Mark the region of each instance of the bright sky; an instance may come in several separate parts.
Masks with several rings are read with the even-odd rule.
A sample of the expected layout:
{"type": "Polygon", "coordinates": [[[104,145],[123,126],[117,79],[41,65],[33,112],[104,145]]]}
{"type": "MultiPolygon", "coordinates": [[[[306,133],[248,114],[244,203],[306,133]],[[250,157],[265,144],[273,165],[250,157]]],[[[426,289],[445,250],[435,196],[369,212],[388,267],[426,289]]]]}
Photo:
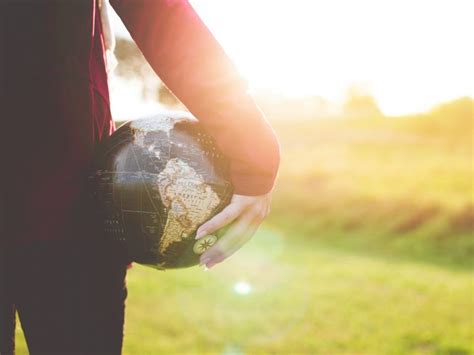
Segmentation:
{"type": "MultiPolygon", "coordinates": [[[[318,95],[337,102],[342,100],[349,86],[353,84],[361,85],[374,95],[384,113],[393,115],[423,111],[440,102],[463,96],[474,96],[474,20],[474,0],[309,0],[191,0],[191,2],[234,61],[253,89],[270,89],[290,96],[318,95]]],[[[118,33],[124,33],[120,26],[116,26],[118,33]]]]}

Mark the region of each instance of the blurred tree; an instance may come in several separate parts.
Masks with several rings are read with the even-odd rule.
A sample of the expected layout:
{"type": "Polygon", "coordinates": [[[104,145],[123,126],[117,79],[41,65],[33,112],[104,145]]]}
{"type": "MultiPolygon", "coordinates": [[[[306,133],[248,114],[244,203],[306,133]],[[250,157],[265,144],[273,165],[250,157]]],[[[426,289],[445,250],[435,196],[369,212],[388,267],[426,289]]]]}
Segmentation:
{"type": "Polygon", "coordinates": [[[349,87],[347,91],[345,103],[343,105],[343,115],[349,118],[379,118],[383,116],[374,97],[365,89],[360,86],[354,85],[349,87]]]}
{"type": "Polygon", "coordinates": [[[156,95],[158,100],[165,105],[172,107],[176,107],[182,105],[181,103],[169,89],[162,83],[161,84],[156,93],[158,95],[156,95]]]}
{"type": "Polygon", "coordinates": [[[142,54],[134,42],[122,38],[118,38],[116,47],[115,52],[119,64],[115,72],[118,75],[122,77],[131,79],[138,78],[143,78],[149,75],[152,70],[149,66],[142,54]]]}
{"type": "Polygon", "coordinates": [[[441,104],[435,107],[430,113],[438,117],[448,117],[451,119],[456,119],[464,121],[472,121],[474,118],[474,99],[467,97],[462,97],[452,101],[441,104]]]}
{"type": "Polygon", "coordinates": [[[157,100],[165,105],[174,107],[180,105],[179,101],[160,80],[148,63],[139,49],[134,42],[122,38],[118,38],[115,53],[119,64],[116,69],[115,74],[127,80],[137,80],[142,87],[142,98],[145,100],[157,100]]]}
{"type": "Polygon", "coordinates": [[[419,115],[418,119],[413,120],[412,125],[425,133],[429,133],[433,136],[441,136],[445,138],[450,138],[454,141],[463,141],[468,140],[472,142],[474,134],[474,100],[469,97],[463,97],[437,105],[430,112],[419,115]]]}

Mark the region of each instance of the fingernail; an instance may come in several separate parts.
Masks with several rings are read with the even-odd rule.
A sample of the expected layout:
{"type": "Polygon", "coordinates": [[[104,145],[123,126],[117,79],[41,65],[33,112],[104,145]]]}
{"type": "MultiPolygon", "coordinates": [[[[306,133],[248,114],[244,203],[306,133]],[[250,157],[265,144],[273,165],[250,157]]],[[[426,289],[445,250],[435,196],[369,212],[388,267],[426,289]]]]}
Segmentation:
{"type": "Polygon", "coordinates": [[[207,265],[207,264],[210,260],[209,258],[205,258],[201,260],[200,263],[202,265],[207,265]]]}
{"type": "Polygon", "coordinates": [[[203,237],[208,234],[207,233],[205,230],[201,230],[203,231],[198,231],[198,233],[196,235],[195,239],[198,239],[203,237]]]}

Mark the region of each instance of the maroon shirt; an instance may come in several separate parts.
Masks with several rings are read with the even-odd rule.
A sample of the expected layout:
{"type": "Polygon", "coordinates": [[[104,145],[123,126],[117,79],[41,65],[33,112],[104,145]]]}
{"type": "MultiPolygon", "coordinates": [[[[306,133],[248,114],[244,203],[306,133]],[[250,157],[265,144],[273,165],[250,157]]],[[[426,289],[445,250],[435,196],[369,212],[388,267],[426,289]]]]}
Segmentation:
{"type": "MultiPolygon", "coordinates": [[[[57,239],[87,233],[87,218],[84,210],[85,180],[96,144],[113,132],[114,126],[110,112],[102,29],[96,0],[2,0],[0,7],[0,116],[2,120],[1,143],[1,233],[10,240],[23,241],[57,239]]],[[[247,92],[247,87],[222,49],[186,0],[111,0],[112,4],[148,61],[163,81],[201,122],[231,161],[231,170],[235,193],[250,195],[264,194],[272,189],[279,165],[279,146],[273,131],[247,92]]]]}

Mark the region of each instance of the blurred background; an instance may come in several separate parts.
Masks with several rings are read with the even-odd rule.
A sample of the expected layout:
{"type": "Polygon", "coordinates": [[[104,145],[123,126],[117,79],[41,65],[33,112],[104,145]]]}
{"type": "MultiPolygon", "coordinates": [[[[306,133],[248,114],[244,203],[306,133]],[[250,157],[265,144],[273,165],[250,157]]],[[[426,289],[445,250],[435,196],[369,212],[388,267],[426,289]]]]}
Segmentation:
{"type": "MultiPolygon", "coordinates": [[[[191,2],[249,82],[252,93],[277,132],[282,145],[282,164],[271,215],[251,242],[229,260],[207,272],[199,268],[161,272],[135,265],[130,271],[124,354],[474,354],[474,245],[473,232],[474,210],[473,167],[474,48],[472,44],[474,3],[468,0],[330,1],[296,0],[292,1],[196,0],[191,2]]],[[[151,70],[115,13],[112,21],[117,35],[116,55],[120,63],[110,79],[113,115],[118,123],[167,109],[185,109],[151,70]]]]}

